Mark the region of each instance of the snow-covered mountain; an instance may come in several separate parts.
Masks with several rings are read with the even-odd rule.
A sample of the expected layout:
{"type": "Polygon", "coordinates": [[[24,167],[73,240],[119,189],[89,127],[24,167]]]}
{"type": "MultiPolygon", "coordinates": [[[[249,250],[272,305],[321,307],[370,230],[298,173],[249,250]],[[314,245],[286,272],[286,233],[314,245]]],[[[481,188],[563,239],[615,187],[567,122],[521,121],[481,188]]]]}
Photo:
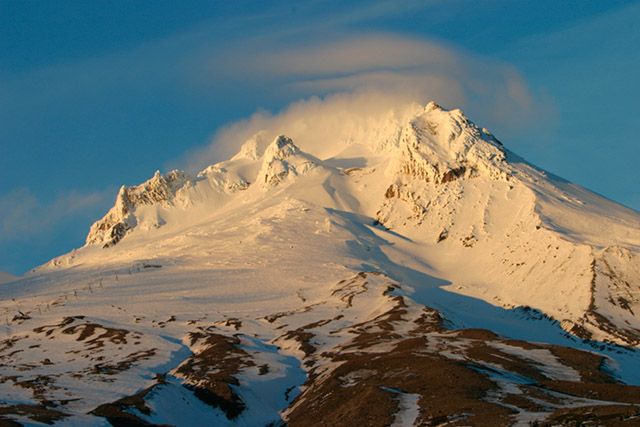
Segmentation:
{"type": "Polygon", "coordinates": [[[137,186],[120,188],[113,208],[91,227],[84,247],[57,258],[22,279],[0,288],[7,338],[0,343],[0,417],[29,423],[221,425],[500,425],[547,422],[552,425],[590,420],[633,420],[640,412],[640,319],[640,214],[536,168],[506,149],[490,132],[475,125],[460,112],[431,104],[416,109],[410,120],[386,120],[344,137],[311,143],[281,135],[269,142],[259,134],[245,142],[236,155],[193,176],[180,171],[159,174],[137,186]]]}

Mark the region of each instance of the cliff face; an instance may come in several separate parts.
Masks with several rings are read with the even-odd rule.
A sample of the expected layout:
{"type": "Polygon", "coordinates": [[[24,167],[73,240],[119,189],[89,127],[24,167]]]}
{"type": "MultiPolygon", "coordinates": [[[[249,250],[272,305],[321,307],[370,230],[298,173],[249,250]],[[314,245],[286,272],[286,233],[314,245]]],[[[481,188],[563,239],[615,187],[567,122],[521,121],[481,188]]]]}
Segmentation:
{"type": "Polygon", "coordinates": [[[400,155],[398,159],[398,168],[401,173],[429,182],[439,184],[462,178],[468,178],[481,174],[496,179],[506,179],[509,169],[502,144],[486,131],[479,128],[465,117],[460,110],[447,111],[433,102],[427,105],[424,112],[418,115],[404,128],[400,138],[400,155]]]}
{"type": "Polygon", "coordinates": [[[92,225],[86,239],[86,245],[101,245],[106,248],[117,244],[136,224],[135,212],[138,207],[146,205],[163,204],[167,205],[171,204],[178,190],[188,184],[189,180],[183,172],[174,170],[163,176],[158,170],[151,179],[137,186],[129,187],[122,186],[119,191],[114,205],[103,218],[92,225]]]}
{"type": "Polygon", "coordinates": [[[306,153],[301,152],[291,139],[283,135],[276,138],[265,150],[262,161],[262,166],[255,181],[267,189],[277,185],[291,177],[304,174],[310,170],[317,166],[306,153]]]}

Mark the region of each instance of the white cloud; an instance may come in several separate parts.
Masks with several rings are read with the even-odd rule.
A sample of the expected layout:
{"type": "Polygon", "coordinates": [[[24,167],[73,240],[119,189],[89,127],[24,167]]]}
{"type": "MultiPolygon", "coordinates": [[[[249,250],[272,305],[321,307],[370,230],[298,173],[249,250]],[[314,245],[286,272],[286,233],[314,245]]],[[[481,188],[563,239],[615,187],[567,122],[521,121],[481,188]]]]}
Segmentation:
{"type": "Polygon", "coordinates": [[[293,138],[297,145],[304,149],[308,144],[314,147],[314,154],[323,157],[321,148],[324,142],[330,140],[362,140],[370,136],[379,139],[384,132],[390,128],[383,125],[389,122],[403,122],[421,106],[401,96],[394,96],[384,92],[366,91],[347,93],[340,93],[323,97],[313,97],[292,103],[287,109],[276,115],[266,112],[257,112],[248,119],[235,122],[220,129],[211,143],[202,148],[190,151],[182,161],[186,169],[194,171],[220,160],[228,158],[237,152],[243,142],[257,134],[265,141],[269,141],[279,134],[285,134],[293,138]]]}

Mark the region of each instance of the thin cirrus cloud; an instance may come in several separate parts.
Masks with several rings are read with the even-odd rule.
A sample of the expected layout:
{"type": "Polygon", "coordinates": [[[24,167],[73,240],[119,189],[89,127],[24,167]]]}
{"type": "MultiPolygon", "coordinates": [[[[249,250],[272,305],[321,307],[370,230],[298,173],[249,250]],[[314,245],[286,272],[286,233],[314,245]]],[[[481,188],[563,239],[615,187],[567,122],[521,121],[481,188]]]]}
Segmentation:
{"type": "MultiPolygon", "coordinates": [[[[190,96],[209,97],[217,103],[230,96],[247,104],[260,105],[265,100],[276,99],[280,105],[290,105],[277,114],[259,111],[248,119],[222,126],[207,146],[188,150],[182,159],[168,163],[193,168],[205,166],[233,153],[246,138],[263,129],[266,135],[287,132],[296,136],[303,125],[325,138],[327,129],[345,136],[353,128],[391,113],[400,119],[414,103],[422,104],[432,99],[446,106],[462,108],[478,121],[500,130],[525,126],[542,110],[541,103],[515,68],[510,65],[466,52],[454,46],[437,41],[388,33],[349,34],[338,30],[332,38],[314,36],[303,45],[292,41],[289,32],[274,32],[268,37],[237,37],[222,45],[215,30],[203,27],[193,31],[148,43],[118,54],[50,66],[2,81],[0,88],[13,95],[5,99],[19,100],[11,106],[0,101],[0,115],[12,111],[20,117],[21,111],[56,105],[63,100],[69,105],[82,104],[78,101],[99,94],[99,100],[112,93],[122,93],[125,88],[145,88],[141,93],[178,93],[187,101],[190,96]],[[332,125],[314,128],[302,114],[326,118],[315,122],[332,125]],[[347,111],[350,123],[332,119],[336,111],[347,111]],[[38,82],[48,82],[41,91],[38,82]]],[[[71,207],[79,212],[89,209],[88,203],[102,193],[60,196],[59,201],[68,198],[72,203],[43,202],[27,191],[18,189],[0,196],[0,205],[4,208],[0,220],[4,236],[15,236],[14,230],[41,230],[43,222],[30,213],[47,208],[56,213],[46,223],[50,225],[71,214],[71,207]],[[16,207],[15,198],[22,198],[23,209],[16,207]]],[[[16,126],[29,120],[7,120],[16,126]]]]}
{"type": "MultiPolygon", "coordinates": [[[[456,64],[457,56],[453,51],[435,43],[388,34],[375,34],[365,36],[353,37],[305,48],[295,48],[288,51],[268,55],[270,59],[264,68],[279,74],[307,75],[352,72],[359,72],[369,70],[390,69],[404,69],[428,65],[436,67],[450,67],[456,64]]],[[[258,59],[262,62],[267,59],[263,57],[258,59]]]]}
{"type": "MultiPolygon", "coordinates": [[[[339,32],[331,39],[314,37],[303,46],[290,40],[288,33],[272,35],[268,37],[239,37],[222,44],[216,31],[206,28],[199,29],[146,44],[125,52],[74,62],[54,65],[0,82],[0,89],[12,95],[5,98],[16,100],[13,104],[0,100],[0,117],[5,114],[21,117],[34,110],[58,111],[54,107],[63,101],[68,105],[83,105],[95,98],[109,103],[113,94],[132,93],[144,97],[178,98],[187,103],[194,101],[218,104],[215,109],[222,109],[229,99],[236,105],[288,104],[314,96],[370,91],[386,94],[390,108],[399,103],[437,101],[446,106],[462,108],[477,120],[501,130],[525,127],[546,108],[541,108],[541,99],[534,94],[518,71],[511,65],[467,52],[448,44],[432,40],[388,33],[373,33],[353,35],[339,32]]],[[[28,120],[6,120],[15,127],[28,120]]]]}
{"type": "Polygon", "coordinates": [[[351,36],[343,36],[335,40],[319,41],[302,46],[285,47],[274,40],[270,42],[256,42],[234,47],[213,57],[210,61],[209,68],[214,76],[221,73],[231,80],[242,80],[264,84],[271,84],[272,89],[302,96],[320,95],[338,91],[361,90],[380,90],[406,97],[410,93],[413,100],[423,102],[425,96],[438,97],[441,102],[463,103],[468,106],[473,103],[489,103],[493,108],[498,101],[508,103],[501,114],[504,120],[518,121],[528,117],[534,110],[534,97],[524,80],[513,66],[466,52],[458,48],[441,42],[385,33],[351,36]]]}
{"type": "Polygon", "coordinates": [[[113,195],[112,189],[99,192],[83,193],[73,191],[62,193],[50,201],[46,202],[39,199],[27,188],[19,188],[0,196],[0,244],[32,237],[39,234],[50,234],[54,228],[64,222],[73,220],[86,215],[91,214],[103,207],[113,195]]]}
{"type": "Polygon", "coordinates": [[[234,153],[242,142],[259,132],[262,138],[270,138],[280,133],[286,133],[303,145],[311,139],[336,138],[349,139],[367,124],[403,119],[420,104],[433,100],[450,107],[461,107],[479,122],[495,126],[501,130],[526,127],[537,116],[546,110],[515,68],[507,64],[467,53],[455,47],[439,42],[390,34],[355,35],[298,47],[285,48],[278,44],[256,43],[229,50],[242,53],[227,53],[211,59],[208,66],[231,81],[248,81],[274,92],[286,93],[294,102],[277,114],[259,111],[249,118],[221,127],[208,145],[188,152],[181,164],[193,170],[223,159],[234,153]]]}

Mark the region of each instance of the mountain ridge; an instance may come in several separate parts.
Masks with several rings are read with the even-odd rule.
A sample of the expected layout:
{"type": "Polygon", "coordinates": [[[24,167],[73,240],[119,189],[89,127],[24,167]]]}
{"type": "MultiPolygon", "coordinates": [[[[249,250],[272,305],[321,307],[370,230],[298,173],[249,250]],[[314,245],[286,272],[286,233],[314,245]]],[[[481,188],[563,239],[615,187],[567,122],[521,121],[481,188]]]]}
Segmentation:
{"type": "Polygon", "coordinates": [[[4,411],[13,419],[81,420],[87,424],[128,422],[185,425],[293,425],[388,425],[406,420],[408,424],[525,425],[529,422],[560,424],[583,420],[631,419],[639,415],[640,309],[638,254],[640,215],[570,183],[560,181],[512,154],[494,135],[470,121],[462,112],[429,103],[405,122],[384,121],[367,130],[313,144],[303,138],[252,136],[232,158],[207,167],[194,176],[176,170],[119,191],[114,207],[91,227],[85,246],[53,260],[0,290],[8,338],[0,344],[0,392],[14,398],[4,411]],[[175,413],[167,401],[179,406],[175,413]]]}
{"type": "MultiPolygon", "coordinates": [[[[385,171],[385,178],[389,183],[384,192],[374,197],[382,200],[375,214],[360,208],[363,196],[333,190],[332,198],[351,199],[348,210],[374,217],[376,222],[390,229],[400,226],[399,213],[409,209],[411,213],[401,220],[404,227],[410,217],[413,222],[427,229],[440,241],[453,234],[452,226],[456,223],[453,212],[440,212],[442,205],[457,203],[450,191],[464,191],[463,186],[482,192],[471,184],[476,177],[483,177],[494,188],[480,198],[511,197],[507,194],[515,190],[521,208],[527,207],[533,211],[522,215],[520,227],[514,230],[526,239],[532,240],[521,227],[525,222],[530,230],[546,230],[553,234],[547,243],[549,249],[553,244],[558,252],[562,245],[553,242],[573,239],[575,245],[566,248],[581,259],[581,266],[571,267],[566,279],[575,282],[575,277],[584,276],[581,285],[575,284],[563,292],[581,296],[573,307],[542,303],[543,292],[532,292],[524,288],[537,285],[522,276],[521,296],[508,295],[501,289],[492,289],[492,297],[505,306],[531,305],[562,321],[566,327],[583,338],[612,339],[617,342],[636,345],[640,342],[639,327],[633,314],[640,309],[640,300],[629,288],[616,285],[621,279],[604,280],[592,266],[607,262],[598,253],[612,247],[620,247],[633,252],[640,248],[640,216],[634,217],[622,209],[611,209],[611,203],[600,213],[597,206],[607,201],[572,184],[556,183],[543,171],[528,164],[507,150],[490,132],[475,125],[459,110],[446,110],[431,101],[398,132],[399,138],[391,147],[378,148],[378,162],[385,171]],[[614,286],[603,302],[598,303],[588,295],[605,294],[609,291],[597,292],[592,282],[607,287],[614,286]],[[606,229],[607,234],[594,237],[583,230],[594,228],[594,223],[606,229]],[[598,313],[594,308],[603,304],[616,313],[598,313]],[[614,337],[610,323],[626,331],[614,337]],[[622,218],[610,218],[613,212],[623,212],[622,218]],[[444,193],[438,188],[449,183],[444,193]],[[456,187],[456,179],[466,184],[456,187]],[[591,283],[586,281],[586,275],[592,275],[591,283]],[[621,318],[612,322],[612,316],[621,318]],[[432,210],[437,217],[428,214],[432,210]],[[622,229],[621,233],[610,233],[622,229]]],[[[231,160],[209,167],[192,179],[179,171],[172,171],[165,177],[158,173],[150,180],[136,187],[121,190],[115,207],[100,221],[95,223],[87,238],[87,244],[101,242],[105,246],[113,245],[135,228],[138,219],[128,211],[156,203],[169,207],[182,197],[178,204],[191,205],[189,193],[203,181],[217,192],[241,194],[250,189],[252,180],[267,191],[286,180],[289,186],[296,175],[304,175],[319,166],[333,176],[345,172],[303,151],[288,137],[280,135],[261,149],[257,148],[257,136],[247,142],[231,160]],[[221,174],[223,182],[238,183],[221,190],[205,179],[214,173],[221,174]],[[233,171],[233,163],[252,163],[253,177],[233,171]],[[114,222],[114,209],[127,215],[114,222]],[[104,241],[105,229],[113,236],[104,241]]],[[[465,247],[472,247],[482,235],[504,247],[504,241],[486,232],[486,220],[478,218],[490,214],[489,207],[498,205],[485,200],[476,202],[484,210],[476,209],[475,218],[462,218],[469,230],[457,237],[465,247]]],[[[154,211],[142,221],[146,229],[161,228],[167,220],[154,211]]],[[[637,271],[631,266],[631,272],[609,270],[608,275],[617,278],[630,274],[637,280],[637,271]]],[[[502,274],[504,284],[515,273],[518,278],[522,274],[515,271],[502,274]]],[[[346,172],[356,177],[360,172],[356,168],[346,172]]],[[[527,261],[514,262],[518,268],[527,261]]],[[[536,267],[545,276],[546,270],[536,267]]],[[[472,296],[485,298],[477,292],[472,296]]],[[[541,254],[544,248],[535,248],[541,254]]]]}

